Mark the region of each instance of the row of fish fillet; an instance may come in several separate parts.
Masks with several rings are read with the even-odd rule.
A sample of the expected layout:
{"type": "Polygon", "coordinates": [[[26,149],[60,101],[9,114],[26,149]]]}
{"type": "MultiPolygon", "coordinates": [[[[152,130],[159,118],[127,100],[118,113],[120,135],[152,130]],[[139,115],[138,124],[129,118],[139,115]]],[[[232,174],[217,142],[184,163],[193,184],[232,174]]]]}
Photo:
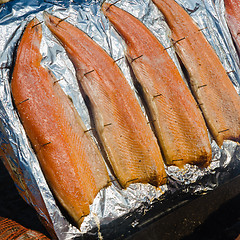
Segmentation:
{"type": "Polygon", "coordinates": [[[109,185],[110,181],[105,164],[106,161],[122,187],[126,188],[132,183],[149,183],[157,187],[167,182],[163,159],[166,165],[175,165],[181,168],[186,164],[195,164],[201,167],[209,166],[212,156],[211,147],[207,128],[220,147],[224,140],[240,141],[240,99],[219,59],[196,25],[185,11],[172,0],[152,0],[163,14],[172,32],[173,46],[189,74],[190,90],[186,85],[166,50],[146,27],[136,18],[112,4],[105,3],[101,6],[103,12],[126,43],[126,57],[135,76],[135,80],[141,90],[140,94],[146,106],[151,124],[147,121],[137,100],[130,86],[114,60],[87,35],[72,25],[44,12],[45,23],[65,49],[75,68],[80,89],[86,100],[93,121],[94,131],[104,152],[105,160],[92,139],[71,101],[63,91],[52,73],[40,65],[42,57],[39,49],[42,37],[41,25],[37,19],[33,19],[27,26],[19,44],[11,83],[13,99],[23,125],[37,156],[46,179],[55,196],[74,221],[79,228],[85,216],[89,214],[89,207],[99,190],[109,185]]]}

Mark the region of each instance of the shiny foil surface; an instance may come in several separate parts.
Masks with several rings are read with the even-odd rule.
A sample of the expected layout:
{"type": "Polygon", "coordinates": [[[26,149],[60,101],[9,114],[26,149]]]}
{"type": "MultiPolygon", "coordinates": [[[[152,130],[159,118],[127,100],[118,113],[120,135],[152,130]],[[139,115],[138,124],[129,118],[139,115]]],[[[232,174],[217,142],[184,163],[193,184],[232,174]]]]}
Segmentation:
{"type": "MultiPolygon", "coordinates": [[[[169,182],[157,189],[149,184],[132,184],[125,190],[121,189],[109,171],[113,184],[109,187],[101,190],[90,207],[91,211],[90,215],[86,217],[79,230],[70,223],[61,213],[45,180],[37,159],[32,149],[12,101],[10,85],[13,62],[16,53],[17,45],[26,25],[32,18],[37,17],[39,21],[43,21],[43,12],[46,11],[69,22],[85,32],[96,42],[114,59],[118,59],[124,56],[125,44],[101,11],[102,0],[31,0],[15,0],[0,6],[0,124],[0,132],[1,136],[0,143],[1,155],[22,197],[35,208],[47,227],[53,231],[60,240],[73,239],[84,235],[102,239],[108,239],[127,236],[126,225],[129,232],[137,226],[144,226],[146,221],[151,221],[168,213],[169,209],[173,209],[184,202],[189,201],[191,196],[197,196],[212,191],[220,185],[227,182],[236,176],[240,174],[240,148],[238,144],[230,141],[225,141],[221,149],[217,145],[214,140],[211,140],[213,155],[211,165],[205,169],[201,169],[195,166],[186,165],[184,169],[180,170],[176,167],[166,167],[169,182]],[[169,206],[169,198],[173,204],[169,206]],[[162,208],[157,208],[160,204],[162,208]]],[[[234,85],[238,93],[240,93],[240,80],[239,61],[224,16],[224,5],[223,0],[176,0],[191,16],[199,26],[205,36],[215,50],[234,85]]],[[[41,46],[42,62],[43,66],[50,69],[58,80],[63,89],[71,98],[86,126],[90,129],[90,120],[87,108],[79,90],[74,69],[63,48],[53,36],[46,26],[42,22],[43,36],[41,46]]],[[[135,16],[146,25],[165,47],[171,46],[171,33],[162,15],[150,0],[121,0],[115,4],[135,16]]],[[[137,99],[141,102],[134,87],[126,59],[122,58],[117,63],[123,72],[131,87],[135,90],[137,99]]],[[[184,77],[173,48],[168,48],[168,52],[184,77]]]]}

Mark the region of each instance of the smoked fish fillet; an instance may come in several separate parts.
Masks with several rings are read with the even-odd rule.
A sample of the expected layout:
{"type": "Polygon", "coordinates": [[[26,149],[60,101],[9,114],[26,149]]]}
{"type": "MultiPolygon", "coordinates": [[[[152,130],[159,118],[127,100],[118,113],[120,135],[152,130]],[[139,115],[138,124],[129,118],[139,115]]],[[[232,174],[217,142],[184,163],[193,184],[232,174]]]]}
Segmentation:
{"type": "Polygon", "coordinates": [[[177,53],[184,65],[189,75],[190,83],[192,91],[197,100],[205,118],[209,130],[219,146],[222,146],[224,140],[231,140],[239,142],[240,138],[240,98],[219,59],[216,53],[206,39],[201,31],[184,9],[173,0],[153,0],[153,1],[165,17],[166,21],[172,32],[173,45],[174,45],[177,53]]]}
{"type": "Polygon", "coordinates": [[[144,99],[149,110],[158,139],[167,165],[175,165],[181,168],[187,163],[203,166],[208,166],[212,158],[210,142],[206,126],[202,115],[190,91],[180,75],[177,68],[165,49],[149,30],[137,18],[115,6],[105,3],[102,6],[103,12],[126,42],[126,56],[132,68],[138,82],[142,89],[144,99]]]}
{"type": "Polygon", "coordinates": [[[89,100],[90,107],[94,120],[96,130],[107,155],[112,168],[118,180],[122,187],[126,188],[129,184],[137,182],[144,183],[149,183],[153,185],[158,186],[166,182],[166,175],[160,150],[155,137],[130,86],[114,60],[97,44],[82,31],[70,24],[46,13],[45,14],[45,23],[52,32],[62,44],[66,51],[76,70],[77,77],[80,87],[87,96],[89,100]]]}
{"type": "Polygon", "coordinates": [[[51,73],[40,64],[42,57],[39,49],[42,36],[42,30],[37,19],[33,19],[27,26],[24,32],[17,50],[17,55],[12,77],[11,84],[12,94],[14,102],[25,130],[39,161],[41,167],[48,183],[54,194],[58,200],[79,227],[84,217],[89,214],[89,206],[93,201],[99,190],[108,185],[110,181],[103,158],[95,144],[88,133],[71,101],[61,88],[51,73]]]}
{"type": "Polygon", "coordinates": [[[236,46],[239,55],[240,57],[240,13],[239,15],[240,9],[240,4],[239,0],[224,0],[225,8],[226,12],[225,15],[227,22],[229,28],[236,46]]]}

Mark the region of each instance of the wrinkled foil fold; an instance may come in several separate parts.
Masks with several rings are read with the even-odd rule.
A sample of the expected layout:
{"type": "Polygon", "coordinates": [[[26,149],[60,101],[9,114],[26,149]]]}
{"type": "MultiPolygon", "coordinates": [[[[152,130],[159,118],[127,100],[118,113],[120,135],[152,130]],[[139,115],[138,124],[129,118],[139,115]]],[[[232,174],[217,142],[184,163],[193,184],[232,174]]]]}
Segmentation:
{"type": "MultiPolygon", "coordinates": [[[[101,12],[101,5],[103,1],[63,0],[59,1],[51,0],[35,0],[31,1],[23,0],[16,0],[0,6],[0,29],[2,37],[0,39],[0,130],[1,137],[0,144],[0,151],[5,164],[14,180],[20,194],[28,203],[34,207],[47,227],[52,229],[60,240],[73,239],[84,235],[95,236],[99,238],[104,237],[105,226],[117,226],[119,218],[123,222],[128,222],[129,227],[133,228],[144,225],[142,218],[147,212],[150,212],[161,202],[163,211],[151,214],[153,219],[169,212],[167,200],[176,193],[183,197],[175,199],[171,209],[180,204],[180,200],[190,195],[199,196],[215,189],[220,185],[227,182],[240,173],[240,148],[238,144],[230,141],[225,141],[221,150],[212,139],[213,158],[211,165],[205,169],[201,169],[195,166],[186,165],[182,171],[173,166],[166,168],[169,179],[168,183],[158,188],[158,189],[148,184],[132,184],[125,190],[121,189],[110,172],[113,183],[110,187],[101,190],[90,207],[91,213],[86,217],[79,230],[70,223],[61,213],[45,180],[36,157],[12,102],[10,83],[14,57],[17,45],[25,26],[33,17],[37,17],[39,21],[43,21],[43,10],[69,22],[85,32],[96,42],[114,59],[118,59],[124,56],[125,45],[121,38],[101,12]]],[[[191,16],[198,25],[207,39],[214,49],[219,57],[238,93],[240,93],[240,78],[239,61],[224,16],[224,5],[223,0],[176,0],[191,16]]],[[[65,93],[71,97],[75,106],[87,128],[91,126],[87,108],[79,90],[74,69],[63,48],[43,23],[43,36],[40,50],[43,57],[41,64],[52,71],[65,93]]],[[[150,0],[122,0],[115,4],[135,16],[144,23],[166,48],[171,46],[171,33],[165,21],[163,16],[150,0]]],[[[134,90],[144,112],[144,108],[134,87],[129,68],[124,58],[117,62],[133,90],[134,90]]],[[[173,48],[168,48],[167,51],[177,66],[183,78],[185,78],[173,48]]],[[[122,230],[120,225],[112,235],[118,236],[122,230]]]]}

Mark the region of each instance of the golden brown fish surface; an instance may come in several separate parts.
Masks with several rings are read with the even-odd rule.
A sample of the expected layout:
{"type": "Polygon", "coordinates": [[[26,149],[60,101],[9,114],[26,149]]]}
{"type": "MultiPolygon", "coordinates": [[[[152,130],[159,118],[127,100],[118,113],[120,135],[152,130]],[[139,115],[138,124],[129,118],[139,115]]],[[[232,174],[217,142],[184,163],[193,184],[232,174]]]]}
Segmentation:
{"type": "Polygon", "coordinates": [[[166,160],[166,165],[174,165],[182,167],[187,163],[192,164],[196,164],[202,166],[208,166],[212,156],[210,143],[205,123],[200,111],[190,91],[180,75],[174,63],[164,48],[149,30],[140,21],[130,14],[110,4],[105,3],[101,6],[103,11],[115,28],[124,39],[127,46],[126,55],[133,70],[138,82],[141,86],[143,91],[143,96],[150,111],[151,117],[164,155],[166,160]]]}
{"type": "Polygon", "coordinates": [[[203,34],[184,9],[177,4],[174,0],[152,0],[163,14],[172,32],[172,38],[175,42],[174,46],[189,75],[192,92],[195,96],[204,115],[209,130],[219,146],[222,146],[224,140],[240,141],[240,98],[219,59],[211,46],[205,38],[203,34]]]}
{"type": "Polygon", "coordinates": [[[37,156],[44,174],[50,187],[59,201],[79,227],[85,215],[89,215],[89,206],[93,201],[99,190],[109,184],[109,178],[104,161],[97,147],[91,138],[89,134],[84,132],[86,129],[81,120],[72,103],[51,74],[51,73],[40,65],[42,57],[39,50],[42,34],[41,25],[35,25],[39,23],[38,19],[33,19],[27,26],[21,39],[17,52],[17,56],[12,77],[11,86],[13,99],[23,125],[37,156]]]}
{"type": "Polygon", "coordinates": [[[239,55],[240,57],[240,13],[240,4],[239,0],[224,0],[225,8],[226,12],[225,14],[227,22],[229,28],[235,43],[239,55]]]}
{"type": "Polygon", "coordinates": [[[99,137],[103,145],[117,179],[124,188],[130,184],[135,182],[148,183],[158,186],[166,182],[164,166],[161,154],[155,137],[151,129],[144,116],[140,106],[135,97],[133,91],[115,62],[106,52],[83,32],[77,28],[68,23],[48,14],[45,14],[45,20],[46,24],[52,32],[59,40],[62,44],[75,67],[79,84],[89,99],[91,105],[91,109],[99,137]]]}

